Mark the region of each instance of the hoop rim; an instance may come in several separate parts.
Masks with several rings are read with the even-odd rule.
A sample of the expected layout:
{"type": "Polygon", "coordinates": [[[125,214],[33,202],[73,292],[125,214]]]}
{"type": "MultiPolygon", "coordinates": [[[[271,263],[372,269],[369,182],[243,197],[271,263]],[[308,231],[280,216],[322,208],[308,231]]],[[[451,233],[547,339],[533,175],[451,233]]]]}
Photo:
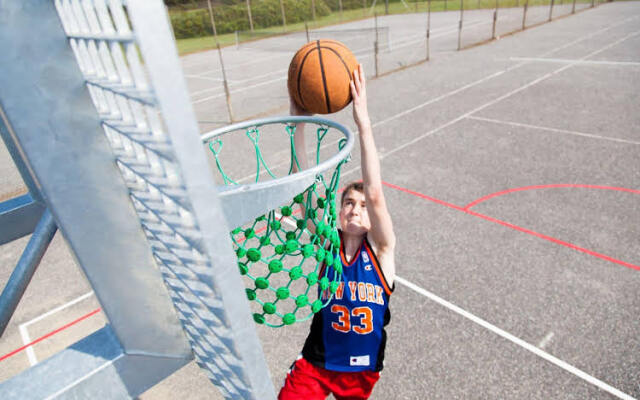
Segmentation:
{"type": "Polygon", "coordinates": [[[253,191],[283,185],[309,177],[311,175],[315,176],[326,171],[348,157],[353,147],[355,140],[353,132],[342,124],[325,118],[314,116],[299,116],[288,115],[284,116],[279,116],[249,120],[233,124],[213,130],[201,136],[202,143],[206,143],[217,137],[233,131],[249,128],[281,123],[285,125],[303,123],[311,123],[328,126],[337,129],[343,134],[347,141],[339,152],[326,160],[310,168],[264,182],[258,182],[245,184],[229,185],[217,185],[220,196],[228,196],[239,192],[243,192],[249,190],[253,191]]]}

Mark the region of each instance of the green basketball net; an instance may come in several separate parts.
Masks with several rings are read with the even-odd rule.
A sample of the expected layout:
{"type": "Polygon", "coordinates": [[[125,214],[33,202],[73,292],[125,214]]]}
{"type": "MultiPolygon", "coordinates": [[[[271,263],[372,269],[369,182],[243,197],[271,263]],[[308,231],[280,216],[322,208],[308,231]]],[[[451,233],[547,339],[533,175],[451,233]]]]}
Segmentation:
{"type": "Polygon", "coordinates": [[[354,141],[352,133],[344,127],[332,121],[316,117],[298,117],[288,116],[246,122],[228,126],[205,135],[203,139],[211,152],[215,166],[225,186],[219,189],[221,201],[230,226],[237,226],[230,234],[237,257],[239,271],[245,280],[247,298],[251,301],[254,322],[271,327],[280,327],[307,320],[327,305],[338,288],[341,280],[340,243],[336,199],[342,165],[347,162],[354,141]],[[307,140],[313,135],[316,155],[308,157],[310,166],[301,171],[300,155],[296,154],[294,140],[299,123],[306,123],[304,134],[307,140]],[[328,159],[321,159],[321,153],[333,153],[328,159]],[[335,267],[330,275],[325,265],[335,267]],[[323,295],[316,299],[319,290],[323,295]]]}

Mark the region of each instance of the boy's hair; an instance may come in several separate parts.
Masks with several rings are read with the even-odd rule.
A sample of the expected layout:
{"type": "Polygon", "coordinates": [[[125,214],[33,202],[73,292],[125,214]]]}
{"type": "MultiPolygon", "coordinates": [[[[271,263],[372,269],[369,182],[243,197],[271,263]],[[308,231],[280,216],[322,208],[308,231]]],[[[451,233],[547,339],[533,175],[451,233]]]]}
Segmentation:
{"type": "Polygon", "coordinates": [[[355,190],[359,192],[364,193],[363,181],[355,181],[350,183],[345,187],[345,188],[343,192],[342,192],[340,205],[342,206],[344,201],[344,199],[347,193],[352,190],[355,190]]]}

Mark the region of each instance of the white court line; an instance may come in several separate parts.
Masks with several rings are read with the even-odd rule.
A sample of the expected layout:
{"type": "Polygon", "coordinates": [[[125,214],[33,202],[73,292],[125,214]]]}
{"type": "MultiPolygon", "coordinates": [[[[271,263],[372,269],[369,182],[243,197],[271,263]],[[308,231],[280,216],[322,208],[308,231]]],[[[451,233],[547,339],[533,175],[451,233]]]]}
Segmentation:
{"type": "MultiPolygon", "coordinates": [[[[424,138],[440,131],[445,128],[454,124],[464,119],[513,95],[531,87],[542,81],[559,73],[573,66],[574,62],[544,75],[526,84],[492,100],[464,114],[407,142],[384,154],[380,154],[380,159],[416,143],[424,138]]],[[[640,31],[636,31],[612,43],[581,58],[582,60],[602,52],[634,36],[638,35],[640,31]]]]}
{"type": "MultiPolygon", "coordinates": [[[[266,85],[276,82],[288,79],[287,75],[282,77],[266,81],[236,89],[230,91],[231,94],[236,93],[243,92],[247,90],[266,85]]],[[[200,99],[193,101],[192,104],[196,104],[207,101],[213,99],[220,98],[226,95],[222,93],[216,95],[210,96],[200,99]]],[[[373,52],[369,50],[364,50],[360,52],[355,52],[354,55],[362,55],[361,60],[372,56],[374,54],[366,54],[373,52]]],[[[204,93],[212,91],[217,91],[221,89],[217,87],[215,88],[210,88],[195,92],[191,94],[193,96],[204,93]]],[[[287,68],[264,75],[272,75],[276,73],[282,73],[289,70],[287,68]]],[[[244,82],[254,80],[254,78],[251,78],[239,81],[235,82],[244,82]]]]}
{"type": "MultiPolygon", "coordinates": [[[[417,105],[402,112],[393,115],[385,119],[373,123],[371,127],[376,127],[399,118],[433,103],[449,97],[467,89],[478,85],[486,81],[527,64],[527,62],[521,62],[502,71],[500,71],[470,83],[452,91],[446,93],[438,97],[417,105]]],[[[478,108],[453,120],[448,123],[428,132],[406,144],[400,146],[385,153],[380,153],[380,160],[395,152],[422,139],[463,119],[470,117],[471,113],[474,113],[492,104],[492,102],[478,108]]],[[[542,56],[554,53],[573,45],[589,39],[606,31],[614,28],[638,17],[629,17],[619,22],[569,42],[543,53],[542,56]]],[[[250,179],[255,179],[255,175],[242,178],[238,182],[250,179]]],[[[275,167],[286,164],[288,160],[279,164],[275,167]]],[[[336,141],[325,145],[328,146],[338,142],[336,141]]],[[[355,172],[356,168],[345,173],[355,172]]],[[[516,92],[512,92],[505,97],[509,96],[516,92]]],[[[352,131],[355,128],[350,127],[352,131]]],[[[501,100],[501,97],[496,100],[501,100]]]]}
{"type": "MultiPolygon", "coordinates": [[[[250,60],[243,63],[238,64],[234,64],[230,67],[224,69],[228,71],[236,69],[252,64],[262,62],[262,61],[274,58],[281,57],[283,54],[277,54],[275,55],[270,55],[260,58],[250,60]]],[[[199,70],[200,65],[209,65],[213,63],[209,61],[199,62],[183,68],[192,68],[197,66],[199,70]]],[[[214,70],[210,70],[209,72],[220,72],[222,68],[219,68],[214,70]]],[[[215,54],[216,49],[210,50],[215,54]]],[[[218,61],[214,62],[218,64],[218,61]]]]}
{"type": "Polygon", "coordinates": [[[71,383],[53,394],[44,399],[46,400],[51,400],[56,398],[68,390],[104,369],[114,363],[126,354],[123,353],[108,362],[93,370],[87,374],[71,383]]]}
{"type": "MultiPolygon", "coordinates": [[[[237,69],[242,66],[260,63],[265,60],[270,59],[284,57],[291,57],[291,53],[278,53],[280,54],[270,55],[266,57],[255,59],[242,63],[238,64],[234,64],[230,67],[225,68],[226,71],[237,69]]],[[[192,77],[198,77],[206,75],[210,75],[218,72],[222,72],[220,68],[216,69],[204,71],[201,75],[197,74],[191,74],[192,77]]],[[[374,51],[367,48],[353,51],[354,55],[363,54],[374,51]]],[[[253,79],[256,77],[250,79],[240,80],[240,82],[253,79]]],[[[279,71],[285,71],[285,69],[279,71]]]]}
{"type": "MultiPolygon", "coordinates": [[[[20,325],[19,328],[20,335],[22,339],[24,345],[31,342],[31,339],[27,329],[24,325],[20,325]]],[[[27,357],[31,366],[35,365],[38,361],[32,346],[28,346],[26,350],[27,357]]]]}
{"type": "MultiPolygon", "coordinates": [[[[244,79],[236,80],[231,80],[229,78],[227,82],[237,84],[248,82],[264,77],[277,74],[281,74],[288,71],[288,67],[260,75],[259,75],[244,79]]],[[[362,56],[361,59],[364,59],[373,56],[373,50],[367,49],[364,49],[353,52],[355,56],[362,56]]],[[[211,88],[203,89],[190,94],[194,97],[201,94],[221,89],[217,87],[215,88],[211,88]]],[[[207,78],[203,75],[211,75],[213,71],[206,71],[202,76],[196,75],[189,75],[189,77],[196,78],[209,79],[213,80],[216,78],[207,78]]],[[[198,101],[206,100],[223,96],[221,95],[216,95],[218,96],[208,97],[205,99],[199,99],[198,101]]],[[[247,88],[240,88],[230,92],[233,93],[241,91],[247,88]]],[[[221,82],[221,79],[216,79],[216,81],[221,82]]],[[[287,57],[291,56],[287,53],[287,57]]],[[[274,82],[274,80],[266,82],[274,82]]],[[[249,86],[254,88],[255,86],[249,86]]]]}
{"type": "MultiPolygon", "coordinates": [[[[408,41],[402,41],[400,45],[395,45],[392,47],[392,51],[402,48],[410,46],[416,43],[422,42],[426,41],[424,35],[414,35],[419,38],[408,41]]],[[[448,30],[439,34],[435,35],[430,35],[430,40],[440,37],[449,35],[453,33],[458,33],[458,27],[453,28],[447,28],[448,30]]],[[[486,22],[478,21],[472,24],[465,25],[466,28],[477,27],[483,25],[487,25],[493,22],[486,22]]]]}
{"type": "MultiPolygon", "coordinates": [[[[402,112],[393,115],[385,119],[376,122],[372,124],[374,128],[383,124],[399,118],[424,107],[431,104],[449,97],[467,89],[478,85],[486,81],[527,64],[527,62],[522,62],[503,70],[495,73],[468,84],[423,103],[417,105],[402,112]]],[[[380,160],[395,152],[426,137],[459,121],[465,118],[470,118],[471,114],[492,104],[488,103],[473,111],[451,121],[450,122],[424,134],[405,145],[402,145],[385,153],[380,153],[380,160]]],[[[639,17],[630,17],[620,22],[601,29],[586,36],[577,39],[543,53],[543,56],[554,53],[575,44],[579,43],[639,17]]],[[[250,179],[255,179],[255,175],[241,178],[238,182],[250,179]]],[[[287,164],[288,160],[276,165],[276,167],[287,164]]],[[[353,172],[359,168],[356,168],[342,174],[344,175],[353,172]]],[[[324,147],[337,143],[337,141],[331,143],[327,143],[324,147]]],[[[506,98],[516,92],[513,92],[505,97],[506,98]]],[[[350,130],[355,130],[351,126],[350,130]]]]}
{"type": "MultiPolygon", "coordinates": [[[[397,45],[390,43],[390,45],[394,51],[398,49],[410,46],[416,43],[424,41],[424,38],[421,36],[417,39],[408,40],[397,42],[401,44],[397,45]]],[[[283,73],[289,70],[287,68],[246,79],[238,80],[227,80],[231,83],[242,83],[254,80],[266,76],[283,73]]],[[[230,93],[236,93],[282,80],[287,78],[279,78],[262,82],[242,88],[231,91],[230,93]]],[[[443,27],[438,29],[445,31],[439,34],[431,36],[432,39],[456,33],[458,28],[443,27]]],[[[354,52],[354,55],[358,56],[362,59],[373,56],[371,49],[362,49],[354,52]]],[[[213,80],[217,82],[221,82],[221,79],[208,78],[204,76],[220,70],[206,71],[203,75],[184,75],[187,77],[213,80]]],[[[200,94],[218,90],[221,88],[218,87],[214,88],[209,88],[191,93],[191,96],[195,97],[200,94]]],[[[213,96],[209,96],[195,101],[192,103],[194,104],[217,98],[223,97],[225,94],[218,94],[213,96]]],[[[472,27],[490,23],[482,22],[476,22],[467,26],[472,27]]]]}
{"type": "MultiPolygon", "coordinates": [[[[287,69],[283,69],[256,76],[249,78],[238,80],[233,80],[227,79],[228,83],[236,85],[273,75],[280,74],[284,72],[288,71],[288,67],[287,69]]],[[[220,87],[215,87],[213,88],[208,88],[197,91],[189,94],[193,97],[209,92],[216,91],[220,90],[220,87]]],[[[215,81],[221,83],[224,81],[218,78],[209,78],[202,76],[190,76],[193,78],[206,79],[215,81]]],[[[242,88],[230,92],[234,93],[238,91],[244,89],[242,88]]],[[[206,99],[210,99],[213,97],[209,97],[206,99]]],[[[197,101],[204,100],[201,99],[197,101]]],[[[217,96],[221,97],[222,95],[217,96]]]]}
{"type": "Polygon", "coordinates": [[[439,101],[456,94],[467,89],[478,85],[484,82],[493,78],[501,75],[509,71],[508,68],[507,70],[499,71],[495,73],[463,86],[459,87],[459,88],[427,101],[405,110],[389,117],[376,122],[377,123],[372,124],[372,127],[376,127],[380,125],[384,124],[390,121],[397,119],[424,107],[431,104],[439,101]]]}
{"type": "MultiPolygon", "coordinates": [[[[287,75],[281,77],[270,80],[247,86],[237,89],[230,91],[231,94],[243,92],[258,87],[270,84],[275,82],[282,81],[288,79],[287,75]]],[[[197,100],[193,101],[192,104],[196,104],[204,102],[213,99],[220,98],[226,95],[222,93],[216,95],[210,96],[197,100]]],[[[210,91],[219,90],[219,88],[211,88],[198,92],[202,93],[206,91],[210,91]]],[[[360,58],[363,59],[372,56],[372,54],[367,54],[360,58]]],[[[281,70],[281,72],[287,71],[289,68],[281,70]]]]}
{"type": "Polygon", "coordinates": [[[221,78],[208,77],[196,75],[189,74],[185,74],[184,76],[185,78],[198,79],[211,81],[218,82],[223,82],[223,79],[221,78]]]}
{"type": "Polygon", "coordinates": [[[543,62],[550,63],[572,63],[580,65],[603,65],[626,66],[640,66],[640,62],[632,62],[610,61],[586,60],[561,59],[555,58],[538,58],[516,57],[510,57],[511,62],[512,61],[543,62]]]}
{"type": "Polygon", "coordinates": [[[621,399],[628,400],[635,400],[633,397],[588,374],[564,361],[559,359],[548,353],[497,327],[459,307],[416,285],[396,275],[395,280],[396,281],[417,293],[422,295],[455,313],[475,323],[505,339],[546,360],[547,361],[603,390],[621,399]]]}
{"type": "MultiPolygon", "coordinates": [[[[91,296],[95,292],[91,291],[79,297],[53,309],[31,320],[19,325],[19,330],[24,346],[31,342],[27,327],[48,317],[64,309],[74,305],[82,301],[91,296]]],[[[32,346],[26,347],[26,353],[29,360],[31,366],[35,365],[38,361],[32,346]]]]}
{"type": "Polygon", "coordinates": [[[537,347],[541,349],[545,349],[543,348],[550,342],[554,335],[554,333],[553,332],[549,332],[541,341],[538,345],[537,347]]]}
{"type": "MultiPolygon", "coordinates": [[[[231,94],[245,91],[251,89],[287,79],[287,76],[282,77],[266,81],[256,84],[244,87],[243,88],[230,91],[231,94]]],[[[226,95],[223,93],[218,95],[210,96],[206,97],[192,102],[192,104],[196,104],[204,102],[212,99],[219,98],[226,95]]],[[[218,88],[214,88],[213,90],[218,90],[218,88]]]]}
{"type": "Polygon", "coordinates": [[[517,127],[536,129],[579,136],[617,142],[636,145],[640,145],[640,142],[616,138],[609,137],[586,133],[567,130],[554,128],[545,127],[514,122],[474,116],[469,116],[468,119],[478,120],[488,122],[499,124],[509,125],[517,127]]]}
{"type": "MultiPolygon", "coordinates": [[[[478,85],[488,80],[521,67],[522,66],[528,64],[528,62],[522,62],[507,68],[503,71],[499,71],[493,74],[470,83],[459,88],[444,94],[438,97],[417,105],[404,111],[377,122],[371,126],[375,127],[396,119],[433,103],[439,101],[456,94],[464,90],[478,85]]],[[[577,39],[542,54],[542,56],[554,53],[565,48],[591,38],[617,26],[639,17],[630,17],[618,23],[599,30],[588,35],[577,39]]]]}

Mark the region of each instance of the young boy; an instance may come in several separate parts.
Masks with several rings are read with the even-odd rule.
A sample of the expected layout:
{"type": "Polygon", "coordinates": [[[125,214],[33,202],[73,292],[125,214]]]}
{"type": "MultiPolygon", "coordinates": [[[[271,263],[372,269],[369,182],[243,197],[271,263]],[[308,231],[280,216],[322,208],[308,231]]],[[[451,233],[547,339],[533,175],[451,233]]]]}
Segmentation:
{"type": "MultiPolygon", "coordinates": [[[[394,287],[395,265],[394,255],[395,241],[391,218],[383,195],[379,160],[373,137],[368,113],[364,72],[361,65],[353,74],[351,89],[353,100],[353,116],[358,129],[361,154],[362,183],[356,182],[349,184],[342,194],[339,218],[341,229],[342,284],[330,303],[314,316],[301,356],[293,365],[279,394],[278,400],[301,399],[324,399],[331,393],[337,399],[368,399],[382,369],[386,339],[385,327],[391,318],[387,303],[394,287]]],[[[292,114],[302,114],[292,100],[292,114]]],[[[296,137],[303,137],[300,125],[296,137]]],[[[304,149],[303,143],[298,142],[295,147],[304,149]]]]}

